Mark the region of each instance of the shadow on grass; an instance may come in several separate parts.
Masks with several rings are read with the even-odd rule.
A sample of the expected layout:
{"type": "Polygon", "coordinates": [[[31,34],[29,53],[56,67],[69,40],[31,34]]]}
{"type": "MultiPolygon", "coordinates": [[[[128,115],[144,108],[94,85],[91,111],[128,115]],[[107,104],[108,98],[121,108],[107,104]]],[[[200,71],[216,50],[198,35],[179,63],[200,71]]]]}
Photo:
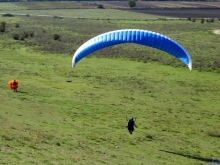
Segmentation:
{"type": "Polygon", "coordinates": [[[27,93],[29,92],[20,91],[16,91],[19,93],[27,93]]]}
{"type": "Polygon", "coordinates": [[[177,155],[186,157],[192,159],[194,159],[206,162],[218,164],[220,165],[220,160],[216,159],[204,158],[198,156],[194,156],[186,154],[179,153],[170,151],[163,150],[159,150],[159,151],[168,153],[177,155]]]}

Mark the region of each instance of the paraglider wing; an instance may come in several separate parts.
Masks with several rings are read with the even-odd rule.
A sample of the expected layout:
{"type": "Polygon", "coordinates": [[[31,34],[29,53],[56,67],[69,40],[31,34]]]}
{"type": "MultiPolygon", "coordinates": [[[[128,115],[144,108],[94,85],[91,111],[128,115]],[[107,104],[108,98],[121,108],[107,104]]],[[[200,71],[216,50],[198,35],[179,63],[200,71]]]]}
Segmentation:
{"type": "Polygon", "coordinates": [[[8,87],[12,89],[17,89],[18,87],[18,80],[12,80],[8,82],[8,87]]]}
{"type": "Polygon", "coordinates": [[[126,29],[122,30],[118,30],[105,33],[97,36],[89,40],[79,47],[75,53],[72,60],[72,67],[74,67],[78,61],[79,61],[84,57],[96,51],[106,47],[113,46],[118,44],[129,43],[133,43],[151,47],[155,48],[168,53],[174,56],[181,61],[186,65],[187,65],[190,70],[192,69],[192,63],[191,58],[187,51],[180,44],[173,40],[161,34],[150,31],[134,29],[126,29]]]}

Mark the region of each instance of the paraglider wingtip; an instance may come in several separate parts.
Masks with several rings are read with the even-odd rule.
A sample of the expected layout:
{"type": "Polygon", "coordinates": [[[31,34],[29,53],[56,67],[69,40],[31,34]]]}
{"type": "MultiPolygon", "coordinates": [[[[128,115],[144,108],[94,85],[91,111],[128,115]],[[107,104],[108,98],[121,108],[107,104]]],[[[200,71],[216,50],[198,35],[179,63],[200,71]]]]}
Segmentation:
{"type": "Polygon", "coordinates": [[[76,67],[75,66],[75,62],[73,60],[72,64],[72,68],[76,67]]]}
{"type": "Polygon", "coordinates": [[[190,70],[191,72],[192,70],[192,64],[191,61],[188,65],[188,67],[190,70]]]}

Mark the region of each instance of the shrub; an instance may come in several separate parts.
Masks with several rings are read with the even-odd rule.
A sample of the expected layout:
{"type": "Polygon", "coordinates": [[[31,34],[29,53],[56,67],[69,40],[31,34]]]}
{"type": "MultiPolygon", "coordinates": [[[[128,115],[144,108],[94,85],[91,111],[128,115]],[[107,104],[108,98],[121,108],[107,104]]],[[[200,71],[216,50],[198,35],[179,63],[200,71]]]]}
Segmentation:
{"type": "Polygon", "coordinates": [[[0,27],[1,26],[5,27],[6,25],[6,21],[5,23],[4,21],[0,23],[0,27]]]}
{"type": "Polygon", "coordinates": [[[6,21],[5,23],[4,21],[0,23],[0,32],[5,32],[6,28],[6,21]]]}
{"type": "Polygon", "coordinates": [[[214,61],[211,67],[213,69],[215,69],[220,68],[220,62],[216,61],[214,61]]]}
{"type": "Polygon", "coordinates": [[[59,40],[60,39],[60,35],[56,34],[53,34],[53,39],[55,40],[59,40]]]}
{"type": "Polygon", "coordinates": [[[18,24],[17,22],[15,25],[16,28],[19,28],[20,26],[19,22],[18,24]]]}
{"type": "Polygon", "coordinates": [[[196,18],[194,18],[193,17],[192,22],[196,22],[196,18]]]}
{"type": "Polygon", "coordinates": [[[96,7],[98,8],[101,9],[105,9],[104,8],[102,4],[100,4],[96,7]]]}
{"type": "Polygon", "coordinates": [[[4,14],[1,16],[6,17],[13,17],[15,15],[11,14],[4,14]]]}
{"type": "Polygon", "coordinates": [[[21,32],[20,39],[20,40],[24,40],[24,39],[29,37],[29,33],[27,32],[23,32],[22,34],[21,32]]]}
{"type": "Polygon", "coordinates": [[[211,22],[213,23],[214,22],[214,18],[211,18],[210,21],[211,22]]]}
{"type": "Polygon", "coordinates": [[[0,32],[5,32],[5,28],[0,26],[0,32]]]}
{"type": "Polygon", "coordinates": [[[212,137],[220,138],[220,133],[217,131],[215,131],[211,130],[213,131],[208,131],[207,134],[212,137]]]}
{"type": "Polygon", "coordinates": [[[213,23],[214,22],[214,18],[209,19],[205,20],[210,23],[213,23]]]}
{"type": "Polygon", "coordinates": [[[15,33],[13,33],[12,36],[14,39],[15,40],[19,40],[19,34],[15,33]]]}
{"type": "Polygon", "coordinates": [[[34,37],[34,31],[29,31],[29,35],[30,37],[34,37]]]}
{"type": "Polygon", "coordinates": [[[203,22],[205,21],[203,17],[201,20],[201,23],[205,23],[203,22]]]}
{"type": "Polygon", "coordinates": [[[128,0],[128,4],[130,8],[132,8],[136,6],[136,4],[135,0],[128,0]]]}

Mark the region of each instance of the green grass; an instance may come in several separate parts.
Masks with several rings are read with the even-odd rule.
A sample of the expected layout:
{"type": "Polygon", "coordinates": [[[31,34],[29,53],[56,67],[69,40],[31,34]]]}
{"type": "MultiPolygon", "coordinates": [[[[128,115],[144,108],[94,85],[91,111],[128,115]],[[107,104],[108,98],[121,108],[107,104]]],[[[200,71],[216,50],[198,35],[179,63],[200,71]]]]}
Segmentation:
{"type": "MultiPolygon", "coordinates": [[[[122,45],[99,53],[108,54],[114,52],[118,55],[123,53],[128,55],[110,59],[91,56],[80,61],[73,70],[71,66],[72,56],[65,53],[52,53],[44,51],[38,51],[40,47],[62,47],[62,44],[71,45],[71,50],[75,49],[88,39],[106,31],[123,28],[141,28],[159,32],[175,39],[185,46],[192,56],[193,63],[218,61],[219,49],[219,37],[211,32],[219,27],[219,21],[212,24],[186,21],[168,21],[94,20],[63,19],[30,17],[0,17],[0,21],[4,21],[8,24],[6,32],[0,34],[0,106],[0,159],[1,164],[77,164],[141,164],[160,165],[164,164],[175,165],[207,164],[214,159],[220,160],[219,134],[220,130],[219,124],[220,90],[219,73],[209,72],[202,72],[198,69],[190,71],[186,67],[175,67],[148,61],[146,63],[129,60],[129,56],[134,52],[153,55],[166,56],[161,52],[137,46],[122,45]],[[19,41],[13,40],[11,34],[34,30],[36,37],[19,41]],[[130,135],[126,129],[126,117],[137,116],[137,125],[134,134],[130,135]],[[18,92],[13,92],[6,84],[13,79],[19,79],[19,85],[18,92]],[[51,37],[53,33],[59,33],[62,38],[61,42],[52,41],[51,37]],[[15,28],[15,23],[19,23],[21,28],[15,28]]],[[[174,63],[182,64],[175,59],[174,63]]]]}
{"type": "Polygon", "coordinates": [[[0,12],[8,10],[8,11],[21,10],[25,9],[25,8],[20,6],[13,3],[7,3],[9,2],[5,3],[1,3],[0,8],[0,12]]]}
{"type": "Polygon", "coordinates": [[[42,54],[18,45],[13,45],[13,49],[0,48],[1,57],[0,62],[0,88],[1,92],[0,131],[0,153],[1,164],[133,164],[207,164],[207,159],[220,159],[220,148],[217,144],[220,130],[219,126],[220,88],[219,75],[215,73],[199,72],[194,70],[190,72],[187,68],[176,68],[155,63],[142,63],[119,59],[91,58],[86,58],[79,62],[75,68],[71,68],[72,56],[61,54],[42,54]],[[137,127],[133,135],[129,135],[125,127],[126,123],[125,118],[130,116],[137,116],[137,127]],[[7,87],[7,82],[12,79],[19,79],[19,92],[14,92],[7,87]]]}
{"type": "MultiPolygon", "coordinates": [[[[86,41],[100,34],[110,31],[120,29],[144,29],[160,33],[173,39],[186,48],[186,49],[192,57],[193,63],[193,68],[202,71],[210,71],[218,73],[220,72],[220,58],[219,54],[220,50],[219,45],[220,39],[219,35],[213,33],[213,31],[219,28],[220,22],[219,20],[215,20],[215,22],[211,23],[206,22],[202,25],[198,19],[196,22],[185,20],[154,20],[149,21],[121,20],[101,20],[79,19],[65,18],[61,19],[57,18],[39,17],[0,17],[0,21],[5,21],[7,25],[6,28],[6,32],[1,34],[3,48],[13,49],[13,44],[18,44],[33,47],[38,51],[69,54],[73,54],[78,47],[86,41]],[[24,40],[14,40],[12,36],[15,34],[21,36],[25,33],[29,33],[30,31],[34,31],[34,36],[26,38],[24,40]],[[61,41],[53,41],[53,34],[59,34],[61,37],[61,41]],[[19,27],[15,26],[19,23],[19,27]]],[[[129,45],[119,45],[101,50],[93,54],[96,56],[116,58],[125,58],[143,62],[156,61],[166,65],[179,66],[183,66],[180,62],[175,60],[163,52],[149,47],[132,44],[129,45]]]]}
{"type": "MultiPolygon", "coordinates": [[[[78,47],[86,41],[98,35],[112,30],[125,29],[144,29],[160,33],[173,39],[186,48],[186,49],[192,57],[193,61],[193,68],[202,71],[210,71],[219,73],[220,61],[219,51],[220,52],[219,44],[220,40],[219,35],[213,33],[213,31],[219,28],[220,22],[216,19],[214,23],[207,23],[201,24],[199,19],[195,22],[184,20],[157,20],[145,21],[123,20],[101,20],[79,19],[65,18],[61,19],[57,18],[39,17],[18,17],[0,17],[0,21],[5,21],[7,25],[6,32],[1,34],[2,40],[2,44],[9,49],[14,44],[26,45],[33,47],[37,50],[56,53],[73,54],[78,47]],[[33,30],[34,34],[34,37],[25,38],[24,40],[13,40],[13,33],[22,36],[24,32],[28,32],[33,30]],[[61,41],[53,41],[53,34],[59,34],[61,37],[61,41]],[[15,27],[16,23],[20,24],[19,28],[15,27]]],[[[128,58],[133,60],[145,62],[156,61],[166,65],[180,66],[181,64],[169,56],[164,54],[164,52],[149,47],[132,44],[128,45],[119,45],[96,52],[94,55],[115,58],[128,58]]]]}
{"type": "MultiPolygon", "coordinates": [[[[24,2],[20,3],[1,3],[0,9],[0,13],[19,14],[39,15],[58,16],[68,17],[75,18],[99,19],[120,19],[139,20],[143,20],[155,18],[163,18],[163,16],[159,16],[147,14],[137,13],[127,11],[123,11],[114,9],[99,9],[98,10],[96,6],[90,6],[85,2],[80,3],[76,3],[50,2],[43,2],[39,3],[33,2],[29,2],[27,3],[24,2]],[[83,6],[83,4],[87,4],[87,5],[83,6]],[[85,8],[86,9],[81,9],[81,8],[85,8]]],[[[96,2],[95,5],[97,5],[96,2]]]]}
{"type": "Polygon", "coordinates": [[[15,2],[17,3],[9,2],[2,2],[0,6],[0,11],[8,10],[12,11],[19,10],[34,10],[39,9],[37,10],[48,9],[59,9],[78,8],[82,7],[82,4],[80,3],[75,2],[71,3],[67,2],[53,2],[45,1],[43,2],[15,2]]]}
{"type": "Polygon", "coordinates": [[[162,16],[154,16],[149,14],[133,13],[128,11],[124,11],[112,9],[61,9],[57,10],[16,10],[12,11],[8,10],[1,10],[2,13],[19,14],[41,15],[56,16],[61,16],[74,18],[78,18],[97,19],[124,19],[143,20],[155,18],[162,18],[162,16]]]}

